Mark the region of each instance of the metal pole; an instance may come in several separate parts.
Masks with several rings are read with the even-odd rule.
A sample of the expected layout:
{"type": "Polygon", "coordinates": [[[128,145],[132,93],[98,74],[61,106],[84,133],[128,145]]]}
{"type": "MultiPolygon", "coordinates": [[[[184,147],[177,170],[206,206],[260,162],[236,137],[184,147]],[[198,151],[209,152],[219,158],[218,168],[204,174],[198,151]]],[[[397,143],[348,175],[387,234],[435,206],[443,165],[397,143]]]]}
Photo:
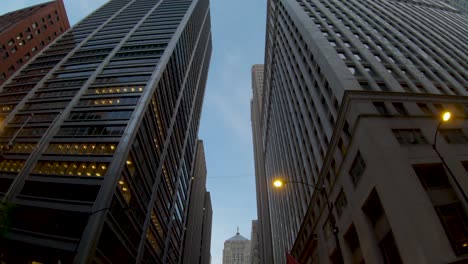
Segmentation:
{"type": "Polygon", "coordinates": [[[339,235],[338,237],[339,230],[336,224],[336,220],[334,217],[332,208],[332,204],[330,203],[328,194],[327,194],[325,186],[319,187],[304,182],[296,181],[284,181],[285,184],[289,183],[302,184],[313,188],[316,190],[320,191],[324,194],[327,205],[330,220],[333,234],[335,240],[337,251],[339,255],[339,259],[342,264],[344,263],[344,258],[342,254],[341,246],[339,240],[339,235]]]}
{"type": "Polygon", "coordinates": [[[447,164],[445,160],[437,149],[436,142],[437,144],[437,137],[439,130],[440,127],[442,123],[440,120],[439,122],[435,132],[434,139],[432,146],[432,147],[437,154],[438,156],[441,160],[444,166],[447,170],[448,171],[451,178],[462,195],[466,204],[468,205],[468,197],[467,195],[462,188],[460,184],[456,178],[454,174],[447,164]]]}
{"type": "Polygon", "coordinates": [[[321,189],[325,196],[326,201],[328,209],[330,221],[331,221],[332,230],[336,245],[338,254],[339,254],[339,261],[340,259],[341,263],[344,263],[344,259],[343,257],[341,248],[339,240],[338,232],[339,232],[338,228],[336,224],[336,220],[333,214],[332,205],[329,201],[329,198],[327,193],[325,187],[322,187],[321,189]]]}

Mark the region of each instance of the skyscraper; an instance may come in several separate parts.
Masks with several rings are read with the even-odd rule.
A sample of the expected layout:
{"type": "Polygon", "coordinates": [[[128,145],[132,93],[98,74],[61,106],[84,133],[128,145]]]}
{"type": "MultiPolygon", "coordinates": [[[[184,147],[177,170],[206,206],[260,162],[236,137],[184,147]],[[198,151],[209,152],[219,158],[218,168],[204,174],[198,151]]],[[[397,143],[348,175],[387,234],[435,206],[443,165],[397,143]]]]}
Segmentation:
{"type": "Polygon", "coordinates": [[[194,168],[193,179],[190,193],[189,208],[187,216],[187,222],[184,240],[183,259],[182,263],[187,264],[200,264],[209,263],[211,241],[212,211],[210,193],[206,191],[206,181],[207,173],[203,141],[199,140],[198,142],[194,168]]]}
{"type": "Polygon", "coordinates": [[[1,110],[2,131],[0,138],[2,149],[0,165],[0,192],[4,206],[11,208],[10,225],[0,243],[0,257],[7,263],[55,262],[70,263],[179,263],[183,246],[188,200],[197,147],[197,136],[211,49],[209,0],[112,0],[77,24],[50,45],[20,71],[0,87],[0,97],[4,103],[1,110]]]}
{"type": "Polygon", "coordinates": [[[467,17],[455,8],[441,1],[297,0],[270,0],[268,4],[264,81],[260,94],[254,91],[254,97],[260,97],[261,111],[253,123],[255,147],[262,155],[255,154],[257,178],[263,178],[267,199],[259,200],[259,207],[268,208],[268,213],[259,214],[259,219],[269,217],[272,236],[273,263],[284,263],[286,251],[290,251],[302,263],[340,263],[341,256],[356,263],[448,263],[463,259],[467,246],[466,212],[468,187],[466,158],[468,99],[466,32],[467,17]],[[445,124],[439,124],[439,114],[449,109],[455,117],[445,124]],[[278,177],[290,183],[279,189],[272,190],[272,183],[278,177]],[[327,198],[333,205],[333,216],[328,215],[327,198]],[[443,193],[443,199],[434,193],[437,188],[443,193]],[[333,233],[337,233],[339,244],[335,241],[333,233]],[[428,183],[437,178],[438,184],[428,183]]]}
{"type": "Polygon", "coordinates": [[[41,50],[70,27],[64,5],[62,0],[57,0],[25,8],[4,14],[0,18],[0,51],[2,63],[0,65],[0,85],[5,81],[25,63],[37,54],[41,50]]]}
{"type": "Polygon", "coordinates": [[[223,264],[250,264],[250,256],[251,244],[249,240],[241,235],[240,236],[239,229],[235,235],[224,242],[223,257],[223,264]]]}
{"type": "Polygon", "coordinates": [[[260,263],[272,263],[271,228],[268,195],[268,185],[264,170],[263,150],[262,133],[260,124],[261,122],[262,104],[263,82],[264,81],[263,74],[264,69],[263,65],[258,64],[252,66],[251,72],[252,74],[252,81],[253,97],[251,101],[251,117],[255,164],[257,207],[258,223],[260,263]]]}

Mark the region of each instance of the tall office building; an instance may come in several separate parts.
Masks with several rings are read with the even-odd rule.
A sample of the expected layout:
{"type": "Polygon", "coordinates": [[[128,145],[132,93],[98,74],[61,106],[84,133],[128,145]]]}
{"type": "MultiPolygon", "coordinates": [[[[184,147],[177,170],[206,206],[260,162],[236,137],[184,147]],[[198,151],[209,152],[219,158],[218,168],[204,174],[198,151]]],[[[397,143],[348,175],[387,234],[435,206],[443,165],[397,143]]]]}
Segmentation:
{"type": "Polygon", "coordinates": [[[271,228],[268,195],[268,189],[269,187],[265,177],[263,155],[262,138],[260,126],[261,121],[262,103],[263,83],[264,79],[263,76],[264,68],[262,64],[252,65],[251,74],[252,72],[252,81],[253,97],[251,101],[251,118],[255,164],[257,207],[259,242],[259,253],[260,263],[272,263],[271,228]]]}
{"type": "Polygon", "coordinates": [[[251,240],[251,245],[250,256],[251,260],[250,263],[253,264],[260,264],[261,262],[260,263],[259,238],[260,236],[258,226],[258,220],[252,220],[251,240]]]}
{"type": "Polygon", "coordinates": [[[241,235],[240,236],[239,229],[235,235],[224,242],[223,257],[223,264],[250,264],[250,256],[251,244],[249,240],[241,235]]]}
{"type": "Polygon", "coordinates": [[[6,80],[23,65],[43,49],[47,45],[59,36],[70,27],[64,5],[62,0],[57,0],[29,7],[4,14],[0,18],[0,54],[1,58],[0,71],[0,85],[6,80]]]}
{"type": "Polygon", "coordinates": [[[206,191],[206,180],[207,174],[203,141],[199,140],[198,142],[193,175],[193,179],[190,193],[186,229],[184,239],[183,259],[182,263],[187,264],[202,264],[209,263],[210,255],[211,238],[212,216],[213,214],[211,204],[210,193],[206,191]]]}
{"type": "Polygon", "coordinates": [[[209,0],[111,0],[66,32],[0,87],[2,130],[0,137],[2,150],[0,164],[0,192],[4,207],[14,205],[9,216],[11,225],[6,230],[0,246],[0,258],[7,263],[92,263],[180,263],[192,175],[194,166],[199,123],[211,50],[209,0]]]}
{"type": "Polygon", "coordinates": [[[461,12],[465,14],[465,15],[468,14],[468,2],[464,0],[444,0],[446,3],[457,9],[461,12]]]}
{"type": "Polygon", "coordinates": [[[301,263],[340,263],[342,255],[348,263],[448,263],[465,260],[468,246],[466,214],[468,183],[467,172],[468,96],[466,33],[467,16],[442,1],[356,0],[345,1],[331,0],[269,0],[268,5],[266,44],[263,87],[257,92],[254,86],[254,102],[260,102],[262,108],[252,108],[257,180],[257,190],[267,192],[258,196],[259,209],[268,208],[267,212],[259,214],[259,221],[270,220],[273,263],[284,263],[287,250],[301,263]],[[454,118],[438,127],[439,113],[450,109],[454,118]],[[280,189],[273,189],[272,184],[277,177],[290,182],[280,189]],[[333,217],[329,216],[326,204],[327,197],[333,205],[333,217]],[[333,231],[337,231],[340,249],[334,238],[333,231]],[[437,130],[437,144],[432,148],[437,130]],[[337,229],[332,224],[334,218],[337,229]]]}

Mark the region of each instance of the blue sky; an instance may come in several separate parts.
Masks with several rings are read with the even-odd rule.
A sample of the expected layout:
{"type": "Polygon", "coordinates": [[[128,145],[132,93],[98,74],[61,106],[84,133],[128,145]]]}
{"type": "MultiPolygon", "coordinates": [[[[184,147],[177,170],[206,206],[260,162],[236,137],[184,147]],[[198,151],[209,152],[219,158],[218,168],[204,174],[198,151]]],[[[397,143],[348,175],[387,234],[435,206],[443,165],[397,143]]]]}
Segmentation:
{"type": "MultiPolygon", "coordinates": [[[[257,217],[256,206],[253,153],[250,118],[251,80],[250,69],[252,64],[263,63],[264,52],[266,13],[266,0],[211,0],[212,31],[213,39],[213,52],[210,67],[199,134],[200,139],[204,140],[208,174],[207,188],[211,193],[214,214],[213,219],[211,249],[213,264],[222,264],[222,251],[224,241],[234,235],[238,225],[242,235],[250,239],[251,221],[257,217]]],[[[66,9],[71,25],[75,23],[107,1],[103,0],[65,0],[66,9]]],[[[0,9],[1,14],[24,7],[48,1],[40,0],[12,0],[2,2],[0,9]]]]}

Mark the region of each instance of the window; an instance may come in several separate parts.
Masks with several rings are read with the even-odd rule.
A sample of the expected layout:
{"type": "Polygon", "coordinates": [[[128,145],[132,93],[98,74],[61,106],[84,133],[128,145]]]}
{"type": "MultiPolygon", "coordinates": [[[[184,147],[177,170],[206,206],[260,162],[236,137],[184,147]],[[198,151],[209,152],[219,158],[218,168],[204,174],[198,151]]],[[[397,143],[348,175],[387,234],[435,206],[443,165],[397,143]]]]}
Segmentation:
{"type": "Polygon", "coordinates": [[[356,231],[355,226],[352,224],[344,236],[344,238],[348,245],[351,252],[354,256],[354,254],[358,249],[360,249],[360,244],[357,232],[356,231]]]}
{"type": "Polygon", "coordinates": [[[126,110],[118,111],[114,110],[112,111],[101,111],[95,112],[97,111],[87,112],[74,112],[72,113],[67,121],[84,120],[128,120],[133,112],[130,110],[126,110]]]}
{"type": "Polygon", "coordinates": [[[353,184],[356,186],[360,180],[365,170],[366,166],[366,165],[360,153],[361,152],[358,152],[353,162],[350,170],[349,173],[352,179],[353,184]]]}
{"type": "Polygon", "coordinates": [[[108,87],[96,88],[92,88],[88,89],[86,93],[89,94],[105,94],[124,93],[141,93],[143,90],[143,86],[120,86],[116,87],[108,87]]]}
{"type": "Polygon", "coordinates": [[[339,194],[335,202],[335,207],[338,217],[340,217],[343,212],[343,211],[347,204],[347,200],[345,195],[343,189],[342,189],[339,194]]]}
{"type": "Polygon", "coordinates": [[[392,103],[392,104],[396,110],[400,115],[408,115],[408,113],[406,109],[402,103],[392,103]]]}
{"type": "Polygon", "coordinates": [[[422,133],[420,129],[394,129],[392,130],[396,138],[400,144],[407,145],[428,144],[427,140],[425,138],[422,133]]]}
{"type": "Polygon", "coordinates": [[[388,115],[390,114],[388,110],[383,102],[373,102],[374,107],[376,108],[379,113],[379,114],[384,115],[388,115]]]}
{"type": "Polygon", "coordinates": [[[47,154],[55,154],[88,155],[111,155],[115,152],[116,144],[112,143],[91,143],[85,142],[87,143],[51,143],[48,147],[46,151],[47,154]]]}
{"type": "Polygon", "coordinates": [[[418,106],[424,113],[432,115],[432,112],[427,105],[428,104],[422,103],[417,103],[418,106]]]}
{"type": "Polygon", "coordinates": [[[468,139],[461,129],[440,129],[440,132],[441,134],[447,142],[447,143],[454,144],[459,144],[468,143],[468,139]]]}
{"type": "Polygon", "coordinates": [[[368,218],[372,225],[373,226],[375,226],[378,221],[383,217],[384,217],[384,211],[381,204],[380,199],[375,189],[373,189],[370,194],[367,200],[362,209],[368,218]]]}
{"type": "Polygon", "coordinates": [[[97,164],[93,162],[84,162],[62,161],[39,161],[34,168],[33,173],[39,174],[52,175],[59,175],[82,176],[87,176],[102,177],[106,172],[108,167],[108,163],[99,163],[97,164]]]}
{"type": "Polygon", "coordinates": [[[10,39],[8,42],[8,46],[12,46],[14,43],[14,39],[10,39]]]}
{"type": "Polygon", "coordinates": [[[413,165],[413,169],[414,169],[421,183],[426,190],[435,189],[448,188],[452,188],[449,182],[444,168],[442,164],[438,163],[436,164],[421,164],[413,165]]]}
{"type": "Polygon", "coordinates": [[[120,98],[107,98],[97,99],[83,100],[79,102],[78,106],[99,106],[120,105],[135,105],[139,99],[139,97],[122,97],[120,98]]]}
{"type": "Polygon", "coordinates": [[[456,255],[468,254],[468,221],[467,216],[460,202],[439,206],[435,206],[435,209],[443,226],[453,248],[454,248],[456,255]]]}
{"type": "Polygon", "coordinates": [[[403,263],[400,256],[399,252],[394,239],[392,232],[390,230],[385,236],[379,243],[379,247],[385,264],[398,264],[403,263]]]}
{"type": "Polygon", "coordinates": [[[59,131],[57,135],[60,136],[69,136],[73,137],[88,136],[118,136],[122,135],[125,128],[125,126],[82,126],[78,127],[62,127],[59,131]]]}

